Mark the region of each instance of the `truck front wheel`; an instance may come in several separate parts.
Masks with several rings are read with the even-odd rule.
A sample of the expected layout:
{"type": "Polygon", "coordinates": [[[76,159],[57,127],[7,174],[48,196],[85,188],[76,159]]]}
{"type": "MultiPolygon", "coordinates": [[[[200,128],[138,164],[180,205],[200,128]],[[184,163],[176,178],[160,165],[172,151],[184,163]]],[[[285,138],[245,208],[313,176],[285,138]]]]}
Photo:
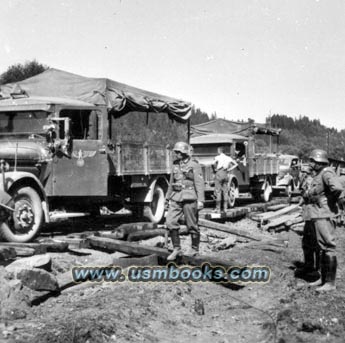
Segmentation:
{"type": "Polygon", "coordinates": [[[149,220],[154,223],[159,223],[163,220],[164,216],[165,196],[164,191],[161,186],[156,184],[154,190],[152,202],[144,207],[144,216],[149,220]]]}
{"type": "Polygon", "coordinates": [[[2,223],[0,227],[0,234],[6,241],[23,243],[31,241],[38,233],[43,220],[43,211],[40,198],[37,192],[32,187],[25,187],[17,189],[12,195],[14,212],[11,212],[7,220],[2,223]]]}
{"type": "Polygon", "coordinates": [[[232,179],[229,185],[229,191],[228,193],[229,199],[228,203],[230,208],[232,208],[234,207],[236,202],[237,188],[235,183],[232,179]]]}

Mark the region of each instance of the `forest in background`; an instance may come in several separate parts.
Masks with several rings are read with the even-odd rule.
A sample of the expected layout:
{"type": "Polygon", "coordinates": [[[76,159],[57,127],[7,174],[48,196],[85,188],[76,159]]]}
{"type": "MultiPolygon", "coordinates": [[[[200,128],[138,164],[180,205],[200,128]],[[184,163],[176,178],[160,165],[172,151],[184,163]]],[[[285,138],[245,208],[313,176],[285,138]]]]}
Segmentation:
{"type": "MultiPolygon", "coordinates": [[[[329,128],[321,124],[320,120],[312,120],[305,116],[293,117],[281,114],[275,114],[266,118],[266,125],[276,128],[282,129],[280,137],[280,152],[286,154],[292,154],[297,155],[302,159],[307,160],[311,150],[318,148],[326,150],[331,158],[340,159],[345,159],[345,129],[339,130],[333,128],[329,128]]],[[[17,64],[10,66],[7,70],[0,74],[0,85],[7,83],[19,81],[38,74],[49,68],[48,66],[41,64],[35,60],[28,61],[23,64],[17,64]]],[[[192,108],[191,125],[197,125],[212,120],[217,119],[217,114],[213,113],[209,114],[194,106],[192,108]]],[[[250,118],[247,119],[231,118],[230,121],[255,122],[250,118]]]]}

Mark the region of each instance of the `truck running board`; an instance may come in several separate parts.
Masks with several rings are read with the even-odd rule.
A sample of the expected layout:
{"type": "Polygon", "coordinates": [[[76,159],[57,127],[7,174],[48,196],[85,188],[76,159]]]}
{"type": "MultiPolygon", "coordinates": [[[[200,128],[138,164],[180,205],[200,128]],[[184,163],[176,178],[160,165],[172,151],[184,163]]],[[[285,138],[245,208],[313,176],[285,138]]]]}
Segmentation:
{"type": "Polygon", "coordinates": [[[61,212],[54,211],[49,213],[49,217],[51,222],[62,220],[66,220],[70,218],[81,217],[89,216],[90,214],[91,213],[83,212],[61,212]]]}

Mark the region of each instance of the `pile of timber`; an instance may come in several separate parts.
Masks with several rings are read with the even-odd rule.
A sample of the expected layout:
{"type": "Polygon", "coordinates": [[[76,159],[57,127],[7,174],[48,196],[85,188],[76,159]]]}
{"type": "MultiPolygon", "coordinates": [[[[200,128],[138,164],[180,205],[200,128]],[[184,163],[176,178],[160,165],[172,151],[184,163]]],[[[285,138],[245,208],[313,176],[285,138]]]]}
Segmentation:
{"type": "Polygon", "coordinates": [[[259,227],[263,230],[273,231],[282,230],[286,230],[293,229],[302,225],[303,225],[302,211],[300,205],[296,204],[281,207],[277,207],[277,210],[269,211],[263,213],[252,215],[250,219],[257,221],[259,227]]]}

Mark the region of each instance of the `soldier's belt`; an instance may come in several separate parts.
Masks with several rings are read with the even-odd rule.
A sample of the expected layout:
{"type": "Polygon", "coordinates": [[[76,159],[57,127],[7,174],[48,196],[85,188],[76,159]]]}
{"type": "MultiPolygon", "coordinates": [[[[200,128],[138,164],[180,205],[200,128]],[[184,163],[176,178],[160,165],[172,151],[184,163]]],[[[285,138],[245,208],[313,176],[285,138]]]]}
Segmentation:
{"type": "Polygon", "coordinates": [[[181,191],[185,189],[192,190],[195,188],[192,186],[188,186],[181,184],[172,184],[172,188],[173,190],[179,192],[177,191],[181,191]]]}

